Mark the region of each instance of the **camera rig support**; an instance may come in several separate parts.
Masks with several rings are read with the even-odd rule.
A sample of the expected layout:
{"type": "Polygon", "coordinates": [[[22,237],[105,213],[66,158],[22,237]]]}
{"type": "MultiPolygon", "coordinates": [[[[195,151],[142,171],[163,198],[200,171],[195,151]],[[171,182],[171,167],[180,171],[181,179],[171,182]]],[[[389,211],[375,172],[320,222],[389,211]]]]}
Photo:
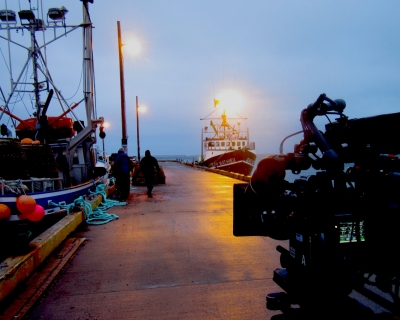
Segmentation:
{"type": "Polygon", "coordinates": [[[397,253],[400,243],[398,224],[400,213],[400,144],[399,133],[400,113],[386,114],[357,119],[348,119],[343,112],[347,104],[342,99],[332,100],[322,93],[316,101],[305,108],[300,115],[303,137],[299,143],[295,144],[293,153],[283,154],[282,142],[279,154],[268,156],[260,161],[248,184],[234,184],[233,235],[238,236],[267,236],[277,240],[289,240],[289,248],[276,247],[281,254],[280,261],[281,267],[274,270],[273,279],[285,292],[267,294],[267,309],[281,310],[283,319],[374,319],[385,316],[395,320],[400,313],[399,289],[400,263],[397,253]],[[390,312],[379,315],[349,296],[354,290],[378,304],[390,312]],[[313,174],[302,176],[292,182],[285,181],[286,169],[298,174],[311,168],[315,169],[313,174]],[[325,125],[325,132],[321,132],[314,123],[315,116],[326,116],[330,122],[325,125]],[[332,123],[329,119],[329,114],[337,117],[332,123]]]}

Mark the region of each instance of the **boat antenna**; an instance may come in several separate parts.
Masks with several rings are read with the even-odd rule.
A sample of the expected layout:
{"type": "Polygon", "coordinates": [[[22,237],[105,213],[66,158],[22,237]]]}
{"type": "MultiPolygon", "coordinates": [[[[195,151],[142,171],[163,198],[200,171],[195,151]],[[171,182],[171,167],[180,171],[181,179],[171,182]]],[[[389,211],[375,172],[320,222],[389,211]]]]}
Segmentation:
{"type": "MultiPolygon", "coordinates": [[[[46,67],[46,76],[48,76],[47,59],[47,48],[45,34],[45,28],[42,29],[43,40],[44,46],[43,45],[44,53],[44,63],[46,67]]],[[[42,0],[41,1],[41,11],[42,21],[44,21],[43,6],[42,0]]]]}
{"type": "Polygon", "coordinates": [[[0,85],[0,91],[2,98],[3,102],[6,102],[6,99],[3,91],[0,85]]]}

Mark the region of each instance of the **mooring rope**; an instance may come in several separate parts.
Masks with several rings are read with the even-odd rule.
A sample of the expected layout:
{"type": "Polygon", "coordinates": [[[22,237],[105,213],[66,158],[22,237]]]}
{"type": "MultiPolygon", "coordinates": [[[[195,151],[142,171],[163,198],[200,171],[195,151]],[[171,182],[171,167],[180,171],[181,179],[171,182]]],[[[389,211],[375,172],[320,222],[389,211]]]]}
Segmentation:
{"type": "Polygon", "coordinates": [[[86,217],[86,223],[94,225],[99,225],[107,223],[111,221],[120,218],[114,214],[110,214],[104,211],[114,206],[122,206],[127,204],[127,202],[121,202],[114,200],[107,199],[105,188],[105,184],[101,184],[96,187],[96,191],[90,193],[95,195],[98,194],[102,195],[102,201],[100,205],[93,211],[91,204],[85,201],[82,196],[75,199],[73,203],[66,205],[60,205],[55,203],[51,201],[49,204],[57,206],[67,210],[67,214],[77,211],[77,208],[82,209],[86,217]]]}

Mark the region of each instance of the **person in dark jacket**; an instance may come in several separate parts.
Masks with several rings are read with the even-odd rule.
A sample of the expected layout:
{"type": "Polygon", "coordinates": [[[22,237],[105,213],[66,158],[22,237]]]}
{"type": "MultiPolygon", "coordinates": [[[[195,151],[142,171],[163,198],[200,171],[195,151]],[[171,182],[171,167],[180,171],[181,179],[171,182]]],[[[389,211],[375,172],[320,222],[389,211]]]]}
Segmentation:
{"type": "Polygon", "coordinates": [[[118,195],[121,201],[126,201],[129,195],[130,189],[130,171],[134,168],[130,159],[123,150],[124,149],[120,148],[114,162],[113,170],[116,181],[117,197],[118,195]]]}
{"type": "Polygon", "coordinates": [[[158,162],[155,157],[151,156],[150,151],[146,149],[145,153],[145,157],[140,161],[140,169],[143,174],[145,179],[145,183],[147,187],[148,193],[147,191],[148,197],[152,197],[152,190],[154,186],[155,181],[154,176],[154,169],[155,167],[158,175],[160,171],[160,169],[158,163],[158,162]]]}

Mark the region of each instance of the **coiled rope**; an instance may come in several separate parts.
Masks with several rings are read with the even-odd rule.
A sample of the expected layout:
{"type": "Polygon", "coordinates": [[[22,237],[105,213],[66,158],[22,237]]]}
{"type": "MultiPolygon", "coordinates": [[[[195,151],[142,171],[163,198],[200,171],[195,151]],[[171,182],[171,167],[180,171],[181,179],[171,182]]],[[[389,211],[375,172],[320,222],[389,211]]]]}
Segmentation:
{"type": "Polygon", "coordinates": [[[86,217],[86,223],[94,225],[99,225],[107,223],[115,219],[120,218],[114,214],[110,214],[104,211],[114,206],[122,206],[127,204],[127,202],[121,202],[114,200],[107,199],[105,188],[105,184],[101,184],[96,187],[96,191],[90,193],[94,195],[98,194],[102,195],[102,203],[93,211],[91,204],[85,201],[82,196],[74,200],[74,202],[70,204],[66,205],[60,205],[55,203],[51,201],[50,204],[61,207],[63,209],[67,210],[67,214],[69,214],[76,211],[76,208],[83,208],[83,211],[86,217]]]}

